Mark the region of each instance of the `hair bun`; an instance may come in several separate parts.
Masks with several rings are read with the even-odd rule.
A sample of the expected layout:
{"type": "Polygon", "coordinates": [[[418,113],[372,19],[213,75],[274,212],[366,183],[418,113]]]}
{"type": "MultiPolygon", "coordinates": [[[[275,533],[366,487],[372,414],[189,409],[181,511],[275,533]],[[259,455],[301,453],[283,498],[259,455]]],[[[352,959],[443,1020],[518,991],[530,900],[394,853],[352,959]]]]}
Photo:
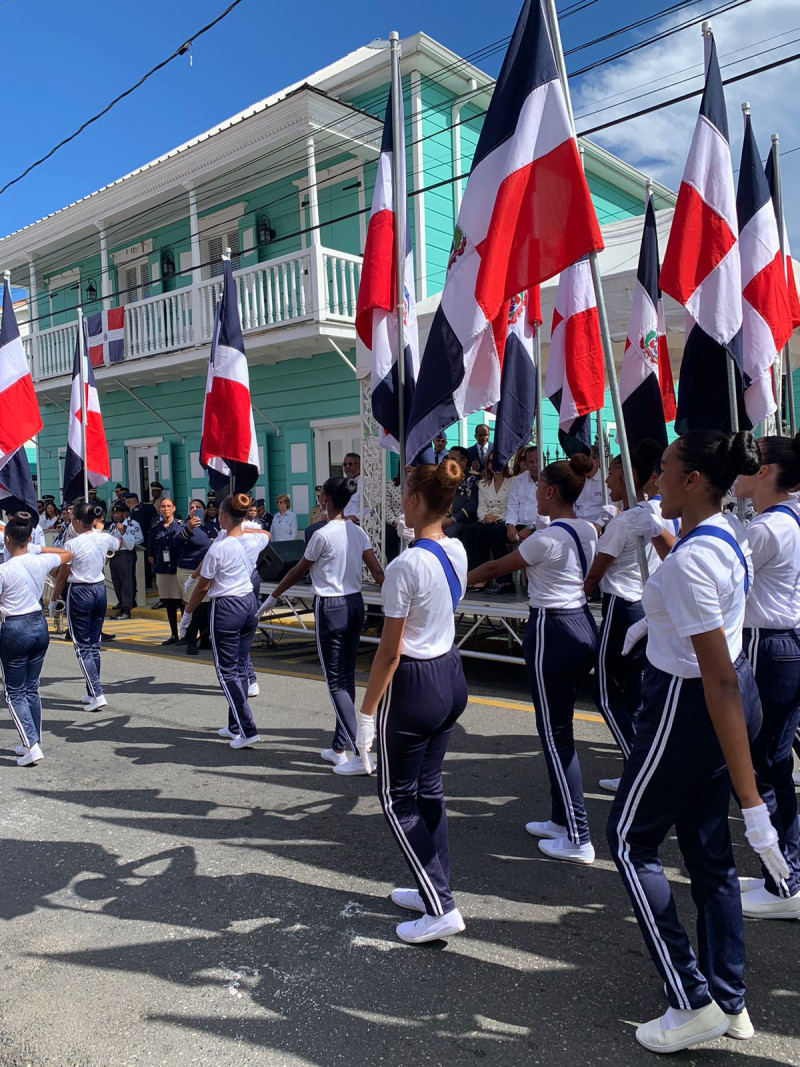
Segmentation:
{"type": "Polygon", "coordinates": [[[730,465],[735,474],[753,475],[757,473],[762,464],[761,455],[757,441],[749,431],[743,430],[733,435],[730,441],[730,465]]]}
{"type": "Polygon", "coordinates": [[[99,519],[104,517],[104,510],[99,504],[95,504],[91,506],[90,512],[94,519],[99,519]]]}
{"type": "Polygon", "coordinates": [[[358,484],[355,479],[349,477],[346,481],[346,486],[349,493],[351,497],[357,492],[358,488],[358,484]]]}
{"type": "Polygon", "coordinates": [[[440,485],[447,489],[452,489],[457,487],[462,482],[464,475],[461,467],[457,461],[445,457],[435,468],[435,476],[440,485]]]}
{"type": "Polygon", "coordinates": [[[584,453],[577,452],[572,455],[568,461],[572,470],[585,478],[589,475],[592,470],[594,465],[590,457],[584,453]]]}
{"type": "Polygon", "coordinates": [[[26,510],[21,510],[11,515],[10,519],[21,524],[32,524],[33,520],[32,514],[26,510]]]}

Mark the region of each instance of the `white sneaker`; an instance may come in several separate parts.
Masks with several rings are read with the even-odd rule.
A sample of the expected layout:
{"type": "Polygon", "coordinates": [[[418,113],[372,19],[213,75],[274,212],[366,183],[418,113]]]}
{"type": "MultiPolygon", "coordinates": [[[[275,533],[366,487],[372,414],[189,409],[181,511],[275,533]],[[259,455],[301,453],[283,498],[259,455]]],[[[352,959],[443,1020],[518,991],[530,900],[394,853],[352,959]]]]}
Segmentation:
{"type": "Polygon", "coordinates": [[[368,755],[363,758],[357,755],[354,755],[343,763],[338,764],[333,767],[333,773],[341,775],[368,775],[372,773],[373,767],[368,755]]]}
{"type": "Polygon", "coordinates": [[[43,753],[38,743],[35,744],[28,750],[16,761],[18,766],[28,766],[39,762],[43,757],[43,753]]]}
{"type": "Polygon", "coordinates": [[[738,1040],[750,1040],[755,1034],[755,1030],[746,1007],[738,1014],[730,1014],[726,1013],[730,1024],[725,1036],[738,1040]]]}
{"type": "Polygon", "coordinates": [[[396,888],[390,894],[392,902],[398,906],[407,910],[423,913],[424,915],[426,909],[421,896],[417,889],[396,888]]]}
{"type": "Polygon", "coordinates": [[[538,838],[557,839],[567,836],[567,828],[549,821],[541,822],[533,821],[525,824],[525,828],[528,833],[538,838]]]}
{"type": "Polygon", "coordinates": [[[347,762],[348,758],[345,752],[337,752],[331,748],[329,748],[320,752],[321,758],[326,761],[335,765],[341,765],[347,762]]]}
{"type": "Polygon", "coordinates": [[[743,916],[752,918],[795,920],[800,919],[800,890],[788,898],[777,897],[769,893],[765,888],[760,887],[741,894],[743,916]]]}
{"type": "Polygon", "coordinates": [[[730,1026],[730,1018],[713,1002],[692,1013],[693,1017],[683,1025],[673,1028],[664,1028],[665,1016],[650,1021],[638,1027],[635,1035],[640,1044],[651,1051],[661,1053],[669,1053],[709,1041],[726,1033],[730,1026]]]}
{"type": "Polygon", "coordinates": [[[256,681],[248,686],[247,696],[250,697],[258,696],[260,692],[259,684],[256,681]]]}
{"type": "Polygon", "coordinates": [[[80,700],[81,704],[86,705],[92,702],[94,698],[88,695],[81,697],[80,700]]]}
{"type": "Polygon", "coordinates": [[[620,780],[619,776],[618,778],[601,779],[598,783],[600,788],[605,791],[612,793],[616,793],[619,787],[620,780]]]}
{"type": "Polygon", "coordinates": [[[253,746],[261,741],[261,737],[257,734],[250,737],[246,737],[242,735],[233,738],[230,742],[230,747],[234,749],[239,749],[253,746]]]}
{"type": "Polygon", "coordinates": [[[24,745],[20,744],[15,747],[15,753],[17,756],[21,756],[25,754],[25,753],[29,751],[29,746],[24,745]]]}
{"type": "Polygon", "coordinates": [[[417,920],[401,923],[396,928],[397,935],[404,941],[411,944],[417,944],[435,940],[444,939],[464,931],[465,924],[458,909],[454,909],[443,916],[431,916],[426,914],[417,920]]]}
{"type": "Polygon", "coordinates": [[[217,730],[218,736],[229,739],[233,739],[239,736],[239,734],[232,731],[226,726],[217,730]]]}
{"type": "Polygon", "coordinates": [[[539,841],[538,846],[543,853],[551,858],[586,865],[593,863],[595,858],[595,852],[591,842],[581,845],[574,845],[567,836],[551,840],[543,839],[539,841]]]}
{"type": "Polygon", "coordinates": [[[94,698],[88,703],[84,705],[86,711],[92,712],[97,711],[108,705],[105,696],[101,695],[95,698],[94,698]]]}
{"type": "Polygon", "coordinates": [[[740,893],[744,894],[745,893],[755,889],[759,889],[763,888],[765,883],[763,878],[745,877],[739,877],[738,880],[740,893]]]}

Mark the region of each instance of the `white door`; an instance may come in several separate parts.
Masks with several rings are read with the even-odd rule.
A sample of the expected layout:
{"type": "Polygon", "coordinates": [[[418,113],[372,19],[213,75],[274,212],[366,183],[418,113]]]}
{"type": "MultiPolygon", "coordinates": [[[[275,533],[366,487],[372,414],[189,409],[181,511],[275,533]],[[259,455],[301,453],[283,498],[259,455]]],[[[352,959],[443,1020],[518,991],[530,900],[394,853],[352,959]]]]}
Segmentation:
{"type": "Polygon", "coordinates": [[[330,477],[343,476],[343,460],[346,453],[353,452],[360,453],[361,430],[359,420],[344,421],[335,425],[314,425],[315,459],[315,470],[316,482],[319,486],[330,477]]]}
{"type": "Polygon", "coordinates": [[[150,501],[150,483],[159,479],[158,443],[131,446],[128,446],[128,480],[129,488],[139,496],[140,501],[150,501]]]}

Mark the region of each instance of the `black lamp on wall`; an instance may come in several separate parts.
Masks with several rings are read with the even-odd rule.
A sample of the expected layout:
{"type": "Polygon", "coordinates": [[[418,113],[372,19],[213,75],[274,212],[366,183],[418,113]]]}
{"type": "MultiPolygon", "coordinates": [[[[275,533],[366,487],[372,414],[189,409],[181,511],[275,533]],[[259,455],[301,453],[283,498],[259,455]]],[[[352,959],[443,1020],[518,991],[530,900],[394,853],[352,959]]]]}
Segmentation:
{"type": "Polygon", "coordinates": [[[173,253],[168,249],[164,249],[161,254],[161,274],[163,279],[170,279],[175,277],[176,271],[175,259],[173,253]]]}
{"type": "Polygon", "coordinates": [[[89,279],[86,288],[86,299],[88,303],[92,303],[97,300],[98,292],[94,279],[89,279]]]}
{"type": "Polygon", "coordinates": [[[261,214],[258,219],[256,232],[258,245],[262,246],[270,244],[276,237],[276,231],[272,226],[269,218],[266,214],[261,214]]]}

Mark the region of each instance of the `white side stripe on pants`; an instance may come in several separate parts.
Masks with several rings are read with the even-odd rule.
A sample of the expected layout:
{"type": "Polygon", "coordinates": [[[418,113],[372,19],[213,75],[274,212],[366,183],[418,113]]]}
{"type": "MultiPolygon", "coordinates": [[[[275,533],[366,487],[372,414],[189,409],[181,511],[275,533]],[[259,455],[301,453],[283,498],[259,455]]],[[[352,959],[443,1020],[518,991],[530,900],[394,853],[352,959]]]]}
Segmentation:
{"type": "Polygon", "coordinates": [[[628,758],[630,754],[630,749],[612,713],[608,698],[607,682],[608,674],[606,662],[607,649],[609,637],[611,631],[614,611],[617,601],[617,595],[611,595],[608,604],[608,610],[601,626],[600,646],[597,658],[598,686],[601,706],[600,710],[620,749],[624,758],[628,758]]]}
{"type": "Polygon", "coordinates": [[[244,736],[243,727],[229,689],[220,669],[214,633],[215,611],[217,598],[210,598],[211,605],[210,620],[210,624],[209,628],[214,662],[219,681],[237,723],[240,735],[244,736]]]}
{"type": "Polygon", "coordinates": [[[65,614],[69,633],[72,639],[74,649],[81,669],[84,675],[88,692],[91,697],[95,697],[96,693],[83,660],[79,646],[75,636],[75,631],[71,621],[70,604],[70,595],[71,589],[68,585],[65,601],[65,614]]]}
{"type": "Polygon", "coordinates": [[[320,614],[319,609],[320,601],[320,597],[316,596],[314,601],[315,633],[318,654],[325,684],[328,692],[330,701],[332,706],[337,720],[345,734],[349,738],[354,756],[358,754],[355,742],[355,738],[352,738],[346,724],[340,714],[329,686],[327,673],[320,640],[320,614]]]}

